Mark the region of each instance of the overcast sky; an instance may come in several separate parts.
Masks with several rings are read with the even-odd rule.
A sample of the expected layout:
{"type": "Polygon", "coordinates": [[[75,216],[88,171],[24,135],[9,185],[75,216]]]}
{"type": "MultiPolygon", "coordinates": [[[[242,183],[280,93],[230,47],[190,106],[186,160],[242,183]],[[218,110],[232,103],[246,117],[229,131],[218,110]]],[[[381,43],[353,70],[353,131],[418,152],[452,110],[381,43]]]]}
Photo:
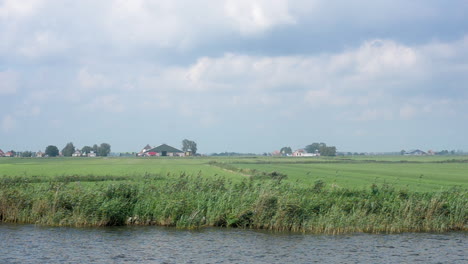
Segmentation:
{"type": "Polygon", "coordinates": [[[274,151],[286,145],[296,149],[314,142],[325,142],[341,151],[399,151],[403,149],[468,149],[468,0],[394,0],[390,1],[370,0],[341,1],[317,0],[0,0],[0,149],[43,151],[47,145],[56,145],[61,150],[68,141],[79,147],[106,142],[112,145],[112,151],[138,151],[147,144],[154,146],[163,143],[179,147],[184,138],[196,141],[201,153],[232,151],[261,153],[274,151]]]}

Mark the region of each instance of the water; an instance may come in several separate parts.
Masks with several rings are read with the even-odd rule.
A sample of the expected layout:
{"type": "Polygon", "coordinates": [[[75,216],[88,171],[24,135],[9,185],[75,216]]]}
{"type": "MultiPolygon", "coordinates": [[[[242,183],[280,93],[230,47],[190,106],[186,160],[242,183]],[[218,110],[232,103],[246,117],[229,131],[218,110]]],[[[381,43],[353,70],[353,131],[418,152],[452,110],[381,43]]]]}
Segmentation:
{"type": "Polygon", "coordinates": [[[355,234],[337,236],[292,234],[284,233],[278,234],[260,231],[210,228],[197,231],[178,230],[173,228],[153,227],[76,228],[45,227],[30,225],[10,225],[0,224],[0,263],[207,263],[468,263],[468,241],[466,232],[447,233],[441,234],[413,233],[390,235],[355,234]]]}

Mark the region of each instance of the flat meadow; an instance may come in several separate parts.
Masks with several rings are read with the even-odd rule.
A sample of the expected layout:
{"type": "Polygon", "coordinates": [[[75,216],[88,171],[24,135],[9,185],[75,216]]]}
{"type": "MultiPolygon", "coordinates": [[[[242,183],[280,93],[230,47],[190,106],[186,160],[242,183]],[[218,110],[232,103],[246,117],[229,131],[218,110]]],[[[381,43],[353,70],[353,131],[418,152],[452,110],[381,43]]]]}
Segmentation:
{"type": "Polygon", "coordinates": [[[0,177],[15,177],[53,179],[69,176],[88,177],[99,176],[108,176],[110,181],[114,176],[130,180],[137,180],[144,175],[152,174],[171,178],[183,173],[187,175],[201,175],[208,178],[221,177],[234,181],[239,181],[259,173],[279,172],[285,175],[284,181],[300,186],[306,187],[312,185],[319,180],[324,182],[327,187],[359,189],[367,188],[373,184],[388,184],[398,189],[405,189],[424,192],[441,190],[457,186],[468,189],[468,157],[460,156],[423,156],[419,157],[407,156],[357,156],[349,158],[345,157],[325,158],[309,157],[305,158],[287,157],[205,157],[183,158],[48,158],[8,158],[0,159],[0,177]]]}
{"type": "Polygon", "coordinates": [[[160,225],[184,228],[196,228],[208,226],[218,226],[321,233],[431,231],[468,230],[468,156],[462,156],[347,156],[343,157],[222,157],[84,158],[0,158],[0,221],[66,226],[145,225],[160,225]]]}

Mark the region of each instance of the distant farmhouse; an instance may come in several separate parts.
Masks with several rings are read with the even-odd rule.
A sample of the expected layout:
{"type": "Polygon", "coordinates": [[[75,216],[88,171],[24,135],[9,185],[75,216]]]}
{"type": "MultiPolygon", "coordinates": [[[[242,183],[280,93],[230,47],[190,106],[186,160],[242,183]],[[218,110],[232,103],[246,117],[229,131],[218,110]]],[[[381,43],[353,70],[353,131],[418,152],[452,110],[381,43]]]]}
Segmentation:
{"type": "Polygon", "coordinates": [[[303,149],[299,149],[295,151],[292,154],[292,156],[297,157],[311,157],[320,156],[320,153],[316,152],[318,153],[308,153],[303,149]]]}
{"type": "Polygon", "coordinates": [[[153,148],[152,148],[148,145],[143,148],[137,155],[140,156],[170,156],[170,157],[174,156],[181,157],[185,156],[184,152],[178,149],[173,147],[166,144],[163,144],[157,147],[153,148]]]}
{"type": "Polygon", "coordinates": [[[418,156],[423,155],[427,155],[427,153],[421,150],[417,149],[418,150],[413,150],[409,152],[406,152],[405,155],[414,155],[418,156]]]}

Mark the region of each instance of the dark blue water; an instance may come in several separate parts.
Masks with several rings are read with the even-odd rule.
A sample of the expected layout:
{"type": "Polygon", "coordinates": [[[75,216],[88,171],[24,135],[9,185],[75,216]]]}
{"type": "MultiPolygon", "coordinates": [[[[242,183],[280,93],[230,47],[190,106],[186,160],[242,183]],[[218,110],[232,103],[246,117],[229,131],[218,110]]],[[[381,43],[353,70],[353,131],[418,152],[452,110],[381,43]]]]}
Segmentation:
{"type": "Polygon", "coordinates": [[[10,225],[0,224],[0,263],[207,263],[468,263],[468,241],[466,232],[460,232],[439,234],[413,233],[390,235],[357,234],[333,236],[324,235],[282,234],[248,230],[210,228],[196,231],[179,230],[171,228],[153,227],[78,228],[63,228],[28,225],[10,225]]]}

